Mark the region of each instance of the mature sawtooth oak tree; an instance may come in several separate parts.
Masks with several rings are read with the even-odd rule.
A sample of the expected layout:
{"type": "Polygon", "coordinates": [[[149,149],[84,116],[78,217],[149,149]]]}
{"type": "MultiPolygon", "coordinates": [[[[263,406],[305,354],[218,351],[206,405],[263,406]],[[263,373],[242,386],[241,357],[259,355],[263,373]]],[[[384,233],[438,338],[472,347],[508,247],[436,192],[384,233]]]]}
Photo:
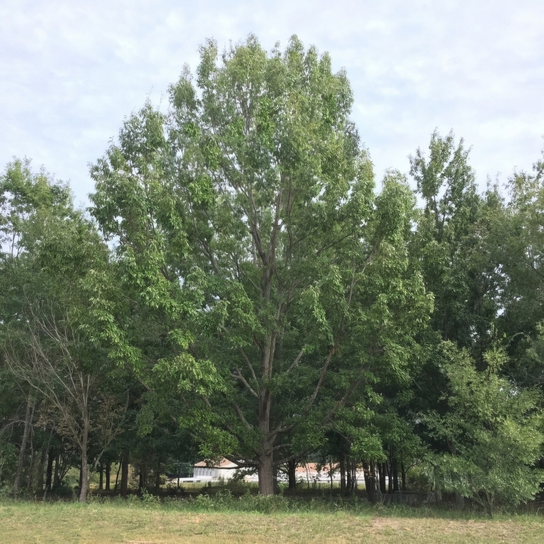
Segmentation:
{"type": "Polygon", "coordinates": [[[285,442],[295,431],[315,435],[300,442],[318,444],[335,414],[359,388],[371,386],[367,373],[381,366],[400,372],[411,356],[414,332],[423,326],[433,301],[425,292],[420,275],[410,272],[406,241],[410,237],[414,198],[400,174],[387,175],[381,194],[375,197],[372,165],[349,118],[353,97],[345,72],[332,73],[330,58],[292,38],[283,54],[277,47],[269,55],[252,35],[244,43],[232,46],[221,55],[213,40],[200,48],[201,60],[195,82],[187,68],[170,91],[170,112],[165,116],[148,104],[125,122],[118,140],[90,170],[96,184],[92,212],[106,236],[116,242],[117,262],[131,296],[170,328],[164,340],[171,353],[154,359],[128,351],[156,398],[164,391],[182,400],[184,407],[178,416],[182,425],[192,428],[201,442],[201,453],[209,458],[227,455],[258,469],[260,494],[273,494],[276,467],[294,446],[285,442]]]}

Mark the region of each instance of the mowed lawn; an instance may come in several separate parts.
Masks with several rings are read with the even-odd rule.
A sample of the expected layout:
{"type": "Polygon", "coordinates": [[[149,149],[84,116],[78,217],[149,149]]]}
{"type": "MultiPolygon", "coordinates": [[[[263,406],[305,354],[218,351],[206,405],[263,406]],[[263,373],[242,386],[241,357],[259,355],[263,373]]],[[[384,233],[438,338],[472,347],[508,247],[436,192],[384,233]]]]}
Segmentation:
{"type": "Polygon", "coordinates": [[[97,504],[81,505],[70,503],[7,503],[0,503],[0,543],[5,544],[66,544],[87,543],[164,544],[188,542],[201,544],[216,543],[228,544],[235,543],[361,543],[371,542],[434,543],[486,542],[493,543],[544,543],[544,523],[537,517],[518,517],[487,520],[480,519],[472,520],[381,516],[375,513],[357,514],[344,512],[334,513],[283,513],[265,514],[241,512],[217,513],[213,512],[199,513],[128,504],[124,505],[97,504]]]}

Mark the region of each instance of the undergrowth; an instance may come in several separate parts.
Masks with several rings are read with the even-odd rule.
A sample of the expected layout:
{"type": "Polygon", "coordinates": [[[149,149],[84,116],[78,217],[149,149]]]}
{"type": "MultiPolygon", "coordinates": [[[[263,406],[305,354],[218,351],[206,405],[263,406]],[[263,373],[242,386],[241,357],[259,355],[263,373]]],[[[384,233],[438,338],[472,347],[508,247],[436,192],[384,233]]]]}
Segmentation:
{"type": "MultiPolygon", "coordinates": [[[[0,497],[0,506],[7,507],[19,505],[23,507],[33,505],[50,505],[57,508],[95,508],[101,505],[116,508],[121,508],[194,513],[251,513],[272,515],[277,514],[342,514],[366,517],[401,518],[420,518],[462,520],[488,519],[484,512],[470,508],[459,510],[445,504],[441,505],[432,504],[416,506],[400,504],[371,504],[357,497],[343,498],[338,496],[306,497],[297,497],[278,495],[266,497],[249,492],[237,496],[227,489],[209,494],[205,493],[184,497],[160,497],[144,491],[139,495],[131,495],[127,498],[95,495],[90,495],[86,504],[82,504],[75,501],[57,501],[46,503],[39,500],[28,500],[0,497]]],[[[527,519],[544,522],[544,512],[540,511],[535,514],[524,514],[503,512],[498,514],[498,519],[513,518],[520,520],[527,519]]]]}
{"type": "MultiPolygon", "coordinates": [[[[196,496],[184,497],[160,497],[144,492],[140,496],[131,494],[130,498],[89,496],[88,504],[104,503],[122,507],[153,509],[159,509],[167,511],[185,511],[193,513],[207,512],[230,513],[238,512],[268,514],[338,514],[342,513],[359,516],[411,518],[425,518],[463,520],[487,519],[487,514],[476,508],[455,509],[446,504],[440,505],[432,504],[415,506],[400,504],[372,504],[355,496],[347,498],[337,496],[309,497],[297,497],[278,495],[265,497],[248,491],[241,495],[233,494],[228,488],[211,494],[202,493],[196,496]]],[[[544,512],[533,514],[522,514],[510,512],[498,512],[499,517],[509,517],[537,519],[544,521],[544,512]]]]}

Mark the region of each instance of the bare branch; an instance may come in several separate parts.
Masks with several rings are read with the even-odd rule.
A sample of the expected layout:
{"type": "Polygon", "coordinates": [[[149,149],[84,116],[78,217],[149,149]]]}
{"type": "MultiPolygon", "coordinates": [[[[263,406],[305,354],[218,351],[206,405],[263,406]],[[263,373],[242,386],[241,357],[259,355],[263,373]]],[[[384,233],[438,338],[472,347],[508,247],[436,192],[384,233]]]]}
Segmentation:
{"type": "Polygon", "coordinates": [[[239,348],[239,349],[247,365],[250,370],[252,378],[257,382],[257,378],[252,364],[250,360],[242,347],[239,348]]]}
{"type": "Polygon", "coordinates": [[[241,422],[245,425],[247,429],[251,430],[252,428],[245,418],[241,410],[235,401],[232,401],[232,405],[237,415],[241,422]]]}
{"type": "Polygon", "coordinates": [[[235,372],[231,374],[232,376],[238,380],[243,383],[247,390],[256,398],[258,398],[258,395],[243,376],[240,371],[238,367],[233,367],[235,371],[235,372]]]}
{"type": "Polygon", "coordinates": [[[304,348],[302,348],[297,355],[295,359],[286,372],[287,373],[291,372],[298,364],[302,358],[304,353],[304,348]]]}

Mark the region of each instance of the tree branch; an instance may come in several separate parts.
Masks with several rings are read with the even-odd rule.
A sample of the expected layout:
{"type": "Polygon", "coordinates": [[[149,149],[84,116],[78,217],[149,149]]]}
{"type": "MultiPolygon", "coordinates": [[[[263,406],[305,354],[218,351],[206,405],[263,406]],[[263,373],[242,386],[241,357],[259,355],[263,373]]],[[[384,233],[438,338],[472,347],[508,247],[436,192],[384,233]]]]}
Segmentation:
{"type": "Polygon", "coordinates": [[[238,380],[241,381],[251,394],[256,398],[258,398],[258,395],[243,376],[240,371],[238,367],[233,367],[235,371],[236,372],[231,374],[231,375],[238,380]]]}

